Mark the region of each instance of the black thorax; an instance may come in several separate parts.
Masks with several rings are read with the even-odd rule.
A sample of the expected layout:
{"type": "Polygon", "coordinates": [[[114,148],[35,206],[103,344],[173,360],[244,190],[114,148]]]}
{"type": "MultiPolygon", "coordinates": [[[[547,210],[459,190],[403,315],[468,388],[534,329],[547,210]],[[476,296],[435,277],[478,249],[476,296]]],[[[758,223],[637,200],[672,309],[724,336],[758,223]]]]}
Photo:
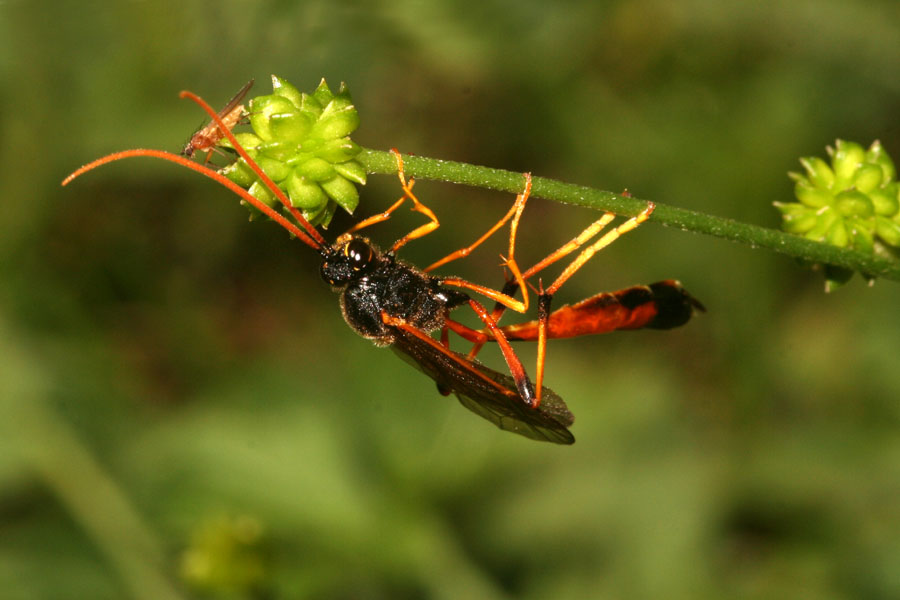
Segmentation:
{"type": "Polygon", "coordinates": [[[322,277],[339,292],[342,310],[345,320],[357,333],[382,345],[392,344],[394,338],[392,328],[383,322],[382,313],[402,319],[418,329],[429,332],[442,327],[450,310],[468,301],[469,297],[462,291],[443,287],[441,279],[426,274],[414,267],[396,259],[391,253],[383,253],[366,239],[359,236],[343,235],[330,247],[323,250],[322,277]]]}

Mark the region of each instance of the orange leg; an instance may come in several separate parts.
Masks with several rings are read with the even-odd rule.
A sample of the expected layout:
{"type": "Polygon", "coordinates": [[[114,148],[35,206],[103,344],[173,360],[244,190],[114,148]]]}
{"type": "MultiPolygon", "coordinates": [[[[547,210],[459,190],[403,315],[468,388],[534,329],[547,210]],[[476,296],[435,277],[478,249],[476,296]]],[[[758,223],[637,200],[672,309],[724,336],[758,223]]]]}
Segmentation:
{"type": "MultiPolygon", "coordinates": [[[[485,241],[498,230],[515,215],[514,225],[516,226],[523,210],[526,202],[530,194],[532,182],[530,173],[524,173],[525,187],[522,193],[517,196],[516,200],[507,213],[479,238],[469,246],[458,250],[433,263],[423,270],[429,272],[452,261],[468,256],[471,252],[485,241]]],[[[511,235],[514,239],[515,233],[511,227],[511,235]]]]}
{"type": "Polygon", "coordinates": [[[351,227],[346,233],[352,233],[372,225],[388,220],[395,211],[408,199],[413,202],[412,210],[424,214],[430,222],[418,227],[400,238],[391,246],[390,251],[395,252],[411,240],[421,238],[437,229],[441,225],[432,210],[420,202],[412,191],[415,182],[413,178],[407,181],[404,171],[402,156],[395,147],[390,150],[394,154],[398,167],[398,175],[404,195],[399,199],[384,212],[372,216],[351,227]]]}
{"type": "MultiPolygon", "coordinates": [[[[642,212],[626,221],[614,229],[608,232],[595,242],[584,250],[573,260],[547,289],[546,293],[552,295],[580,268],[598,252],[609,245],[623,235],[633,230],[648,219],[655,208],[655,204],[651,202],[642,212]]],[[[539,263],[527,271],[529,277],[579,246],[576,246],[563,255],[546,264],[539,263]]]]}
{"type": "MultiPolygon", "coordinates": [[[[526,271],[520,278],[524,281],[577,249],[602,230],[617,216],[612,213],[605,213],[602,217],[589,226],[577,236],[553,252],[526,271]]],[[[501,293],[506,297],[514,297],[517,290],[523,289],[523,298],[528,293],[521,280],[515,279],[508,282],[501,293]]],[[[499,321],[507,307],[517,310],[507,302],[497,300],[491,315],[495,321],[499,321]]],[[[484,336],[481,340],[477,341],[469,353],[470,358],[475,358],[490,336],[484,336]]]]}
{"type": "MultiPolygon", "coordinates": [[[[360,230],[375,224],[383,222],[389,219],[396,210],[404,203],[407,198],[406,193],[400,198],[386,210],[384,212],[373,215],[361,221],[353,226],[345,232],[346,234],[353,233],[360,230]]],[[[414,180],[409,180],[409,187],[412,188],[414,184],[414,180]]]]}
{"type": "Polygon", "coordinates": [[[558,261],[585,244],[588,240],[592,238],[605,228],[616,216],[612,213],[605,213],[602,217],[590,225],[577,236],[528,269],[523,275],[524,279],[528,279],[540,271],[558,261]]]}
{"type": "Polygon", "coordinates": [[[398,167],[398,176],[406,198],[408,198],[413,202],[413,206],[411,210],[424,214],[431,221],[415,229],[399,239],[394,243],[390,250],[392,252],[396,252],[400,248],[411,240],[420,238],[430,233],[438,228],[440,224],[434,212],[426,206],[421,203],[412,191],[413,183],[412,179],[408,184],[405,176],[402,156],[396,148],[392,148],[391,151],[395,156],[398,167]]]}
{"type": "MultiPolygon", "coordinates": [[[[647,208],[638,215],[630,219],[605,235],[580,254],[551,287],[551,294],[557,290],[571,275],[601,249],[607,246],[624,234],[632,230],[645,221],[653,211],[655,205],[650,203],[647,208]]],[[[605,213],[602,217],[590,225],[577,236],[522,273],[521,278],[526,281],[542,270],[563,258],[579,248],[605,228],[617,216],[611,213],[605,213]]],[[[517,279],[508,283],[501,294],[505,297],[512,297],[521,285],[517,279]]],[[[515,308],[508,302],[498,301],[500,306],[495,306],[492,315],[497,321],[504,311],[504,307],[515,308]]]]}
{"type": "Polygon", "coordinates": [[[518,300],[503,292],[488,287],[473,283],[463,279],[462,278],[445,278],[441,280],[442,284],[461,288],[471,290],[517,312],[523,313],[527,311],[528,307],[528,300],[522,301],[518,300]]]}
{"type": "MultiPolygon", "coordinates": [[[[571,262],[548,288],[541,289],[538,301],[538,331],[537,364],[535,375],[537,394],[535,405],[539,404],[544,371],[544,367],[546,352],[547,330],[551,308],[552,297],[567,280],[591,258],[598,252],[626,233],[631,231],[647,220],[655,207],[654,203],[649,203],[646,209],[609,232],[586,248],[571,262]]],[[[533,270],[534,274],[546,265],[533,270]]],[[[566,254],[562,255],[554,259],[550,264],[566,254]]]]}
{"type": "Polygon", "coordinates": [[[206,149],[206,154],[203,163],[204,165],[208,165],[211,158],[214,153],[222,157],[230,158],[228,157],[230,156],[216,145],[214,145],[206,149]]]}
{"type": "Polygon", "coordinates": [[[444,343],[445,340],[443,334],[448,330],[452,331],[466,340],[472,342],[486,341],[491,338],[486,334],[478,330],[469,327],[463,324],[448,318],[445,324],[442,328],[442,344],[449,348],[449,341],[444,343]]]}
{"type": "MultiPolygon", "coordinates": [[[[486,239],[511,218],[508,254],[503,264],[512,272],[514,282],[513,293],[517,289],[522,289],[523,297],[521,301],[515,299],[511,293],[507,293],[507,289],[511,284],[507,284],[503,291],[478,285],[459,278],[446,278],[442,280],[443,284],[469,289],[489,298],[504,307],[523,313],[527,311],[529,304],[529,299],[525,279],[522,274],[515,259],[515,250],[518,227],[526,202],[530,194],[531,186],[531,173],[524,174],[526,183],[523,192],[517,196],[516,202],[508,213],[472,246],[452,254],[434,264],[439,265],[455,259],[460,252],[467,253],[486,239]]],[[[495,307],[490,317],[494,322],[503,311],[495,307]]]]}
{"type": "MultiPolygon", "coordinates": [[[[645,210],[605,234],[578,254],[549,287],[545,289],[541,284],[538,300],[538,329],[537,364],[535,374],[536,398],[535,407],[540,403],[546,353],[547,330],[551,311],[552,297],[570,277],[598,252],[626,233],[631,231],[647,220],[656,206],[650,202],[645,210]]],[[[581,247],[608,225],[616,217],[611,213],[605,213],[602,217],[589,226],[577,236],[537,263],[514,280],[509,282],[502,292],[495,291],[472,284],[460,285],[468,282],[449,282],[483,294],[498,303],[490,315],[496,324],[506,308],[511,308],[518,311],[523,306],[527,307],[527,301],[519,302],[512,297],[517,288],[522,288],[524,297],[528,294],[521,281],[527,279],[581,247]]],[[[484,337],[473,340],[471,335],[463,337],[475,343],[468,357],[474,358],[486,341],[493,338],[494,331],[489,327],[480,332],[484,337]]]]}
{"type": "Polygon", "coordinates": [[[481,304],[470,298],[469,305],[486,325],[492,336],[498,343],[520,396],[525,403],[536,409],[540,401],[540,389],[535,393],[535,387],[529,379],[521,362],[503,333],[487,311],[481,304]]]}

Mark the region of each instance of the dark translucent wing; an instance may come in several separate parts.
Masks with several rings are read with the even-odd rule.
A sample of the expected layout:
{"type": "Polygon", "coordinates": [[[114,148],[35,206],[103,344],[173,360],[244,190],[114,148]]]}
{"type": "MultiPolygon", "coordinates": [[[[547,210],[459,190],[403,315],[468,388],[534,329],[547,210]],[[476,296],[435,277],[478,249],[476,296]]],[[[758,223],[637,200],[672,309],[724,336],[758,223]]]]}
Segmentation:
{"type": "Polygon", "coordinates": [[[575,421],[563,400],[548,388],[543,387],[541,403],[537,409],[530,408],[520,399],[512,377],[488,368],[460,354],[443,348],[439,349],[405,331],[395,329],[395,342],[391,347],[402,358],[433,379],[440,388],[453,392],[464,406],[501,428],[536,440],[564,444],[574,444],[574,437],[567,428],[575,421]]]}
{"type": "Polygon", "coordinates": [[[238,91],[218,113],[221,118],[226,115],[239,105],[251,88],[255,79],[251,79],[238,91]]]}

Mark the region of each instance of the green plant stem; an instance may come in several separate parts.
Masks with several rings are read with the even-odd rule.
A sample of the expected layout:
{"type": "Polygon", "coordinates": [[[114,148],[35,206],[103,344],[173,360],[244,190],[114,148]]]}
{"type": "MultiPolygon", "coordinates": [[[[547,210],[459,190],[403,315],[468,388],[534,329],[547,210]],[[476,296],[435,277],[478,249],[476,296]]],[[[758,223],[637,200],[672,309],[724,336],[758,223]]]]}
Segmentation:
{"type": "MultiPolygon", "coordinates": [[[[656,207],[650,220],[665,225],[696,233],[702,233],[754,246],[767,248],[808,262],[835,265],[870,275],[900,281],[900,262],[813,241],[777,230],[758,226],[675,207],[656,202],[656,207]]],[[[512,193],[521,192],[523,181],[521,173],[451,161],[403,155],[404,169],[408,176],[467,185],[512,193]]],[[[633,217],[645,208],[649,201],[541,177],[533,177],[532,196],[568,204],[581,206],[633,217]]],[[[396,158],[390,152],[365,149],[356,157],[371,174],[392,174],[397,172],[396,158]]]]}

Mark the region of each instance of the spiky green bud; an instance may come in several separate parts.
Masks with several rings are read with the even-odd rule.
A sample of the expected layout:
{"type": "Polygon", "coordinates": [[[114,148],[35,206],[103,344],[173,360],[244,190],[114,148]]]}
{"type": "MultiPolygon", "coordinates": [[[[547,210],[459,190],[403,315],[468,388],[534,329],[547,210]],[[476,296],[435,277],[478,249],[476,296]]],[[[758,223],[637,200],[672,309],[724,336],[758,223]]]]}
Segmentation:
{"type": "MultiPolygon", "coordinates": [[[[799,159],[804,172],[793,172],[788,175],[795,181],[794,190],[798,203],[774,203],[782,214],[784,230],[813,240],[872,254],[896,254],[900,248],[900,184],[896,180],[896,166],[877,140],[866,149],[857,143],[838,139],[834,147],[827,147],[830,163],[818,157],[806,157],[799,159]]],[[[848,279],[846,271],[830,267],[825,269],[828,289],[836,289],[848,279]]]]}
{"type": "MultiPolygon", "coordinates": [[[[237,139],[270,178],[287,194],[290,201],[312,224],[327,227],[337,206],[352,213],[360,200],[356,186],[366,184],[366,171],[355,158],[362,149],[348,137],[361,122],[346,85],[342,84],[336,95],[331,91],[324,79],[311,94],[303,93],[285,80],[273,75],[273,94],[252,98],[248,103],[249,121],[254,133],[237,133],[237,139]]],[[[242,158],[221,170],[229,179],[250,190],[251,194],[273,207],[278,200],[261,183],[242,158]]],[[[230,147],[228,140],[224,139],[219,145],[230,147]]]]}
{"type": "Polygon", "coordinates": [[[837,139],[834,148],[828,146],[826,149],[832,160],[831,166],[835,176],[835,180],[832,186],[844,189],[852,179],[855,172],[865,159],[865,150],[858,143],[837,139]]]}
{"type": "Polygon", "coordinates": [[[834,172],[828,164],[822,159],[818,157],[808,157],[799,159],[801,164],[807,172],[807,177],[812,186],[827,188],[831,187],[835,178],[834,172]]]}
{"type": "Polygon", "coordinates": [[[896,176],[896,171],[895,166],[889,155],[885,151],[879,140],[875,140],[870,146],[866,153],[866,162],[877,164],[882,168],[884,181],[892,181],[896,176]]]}

